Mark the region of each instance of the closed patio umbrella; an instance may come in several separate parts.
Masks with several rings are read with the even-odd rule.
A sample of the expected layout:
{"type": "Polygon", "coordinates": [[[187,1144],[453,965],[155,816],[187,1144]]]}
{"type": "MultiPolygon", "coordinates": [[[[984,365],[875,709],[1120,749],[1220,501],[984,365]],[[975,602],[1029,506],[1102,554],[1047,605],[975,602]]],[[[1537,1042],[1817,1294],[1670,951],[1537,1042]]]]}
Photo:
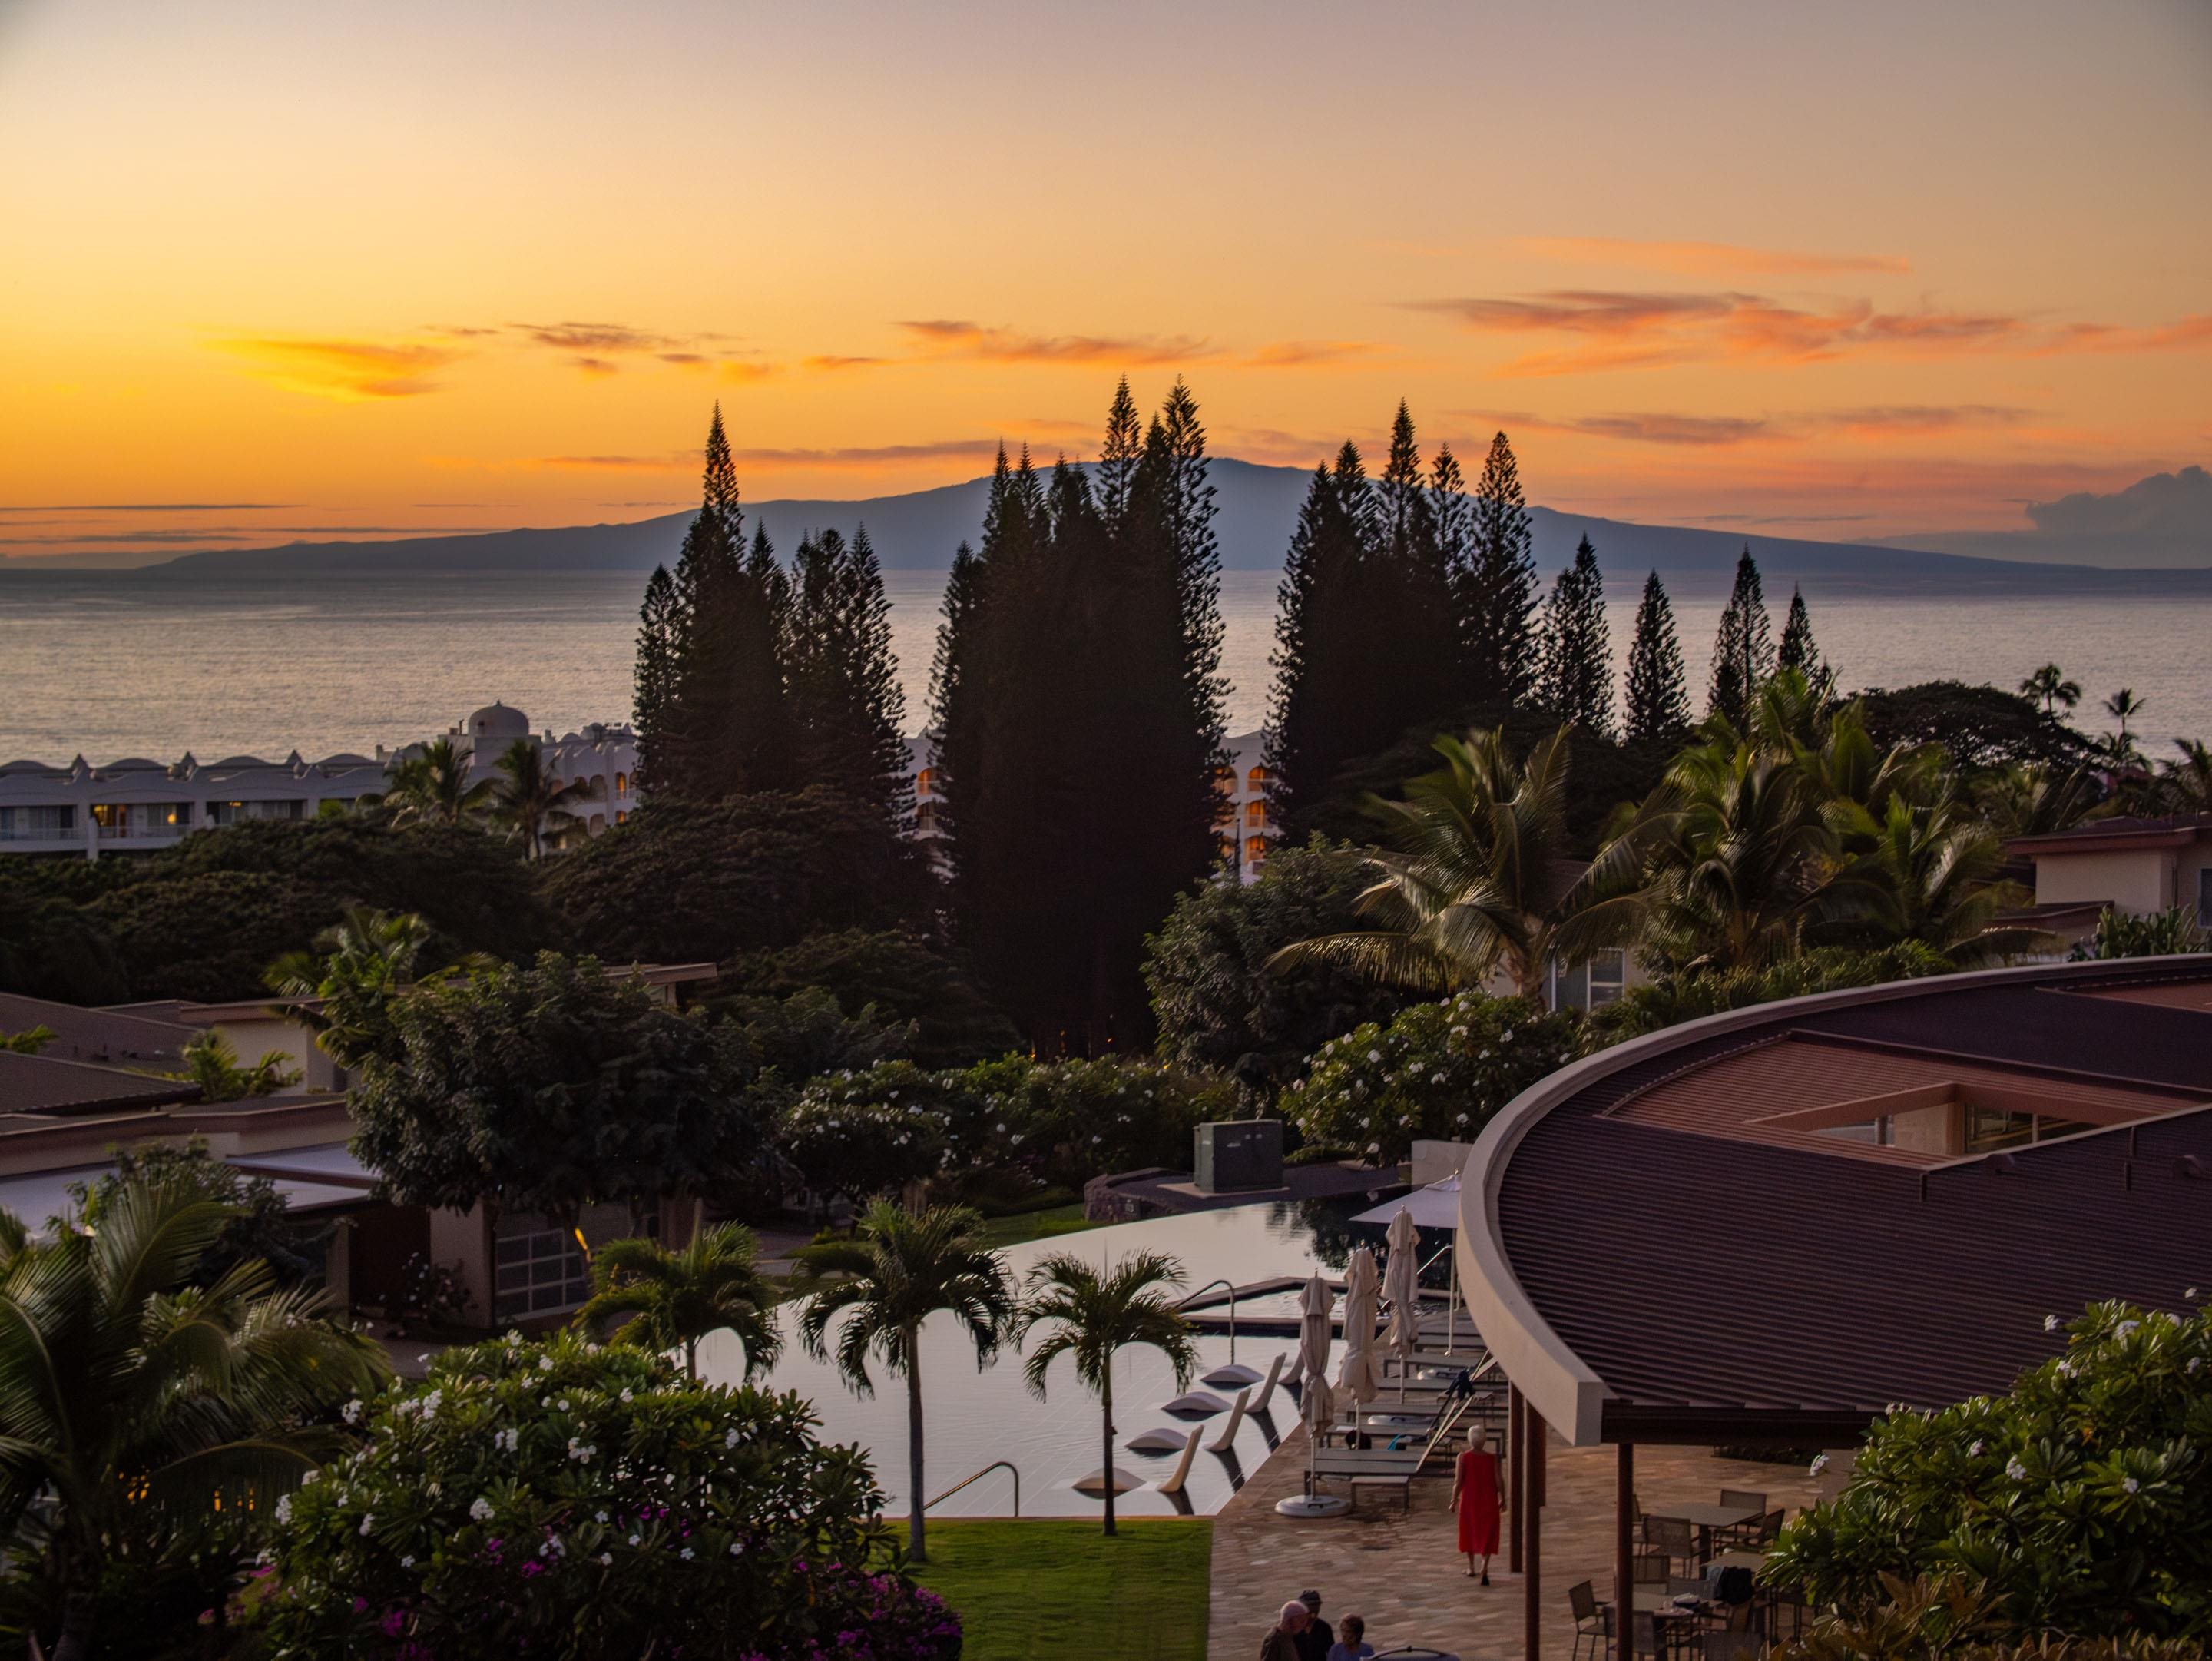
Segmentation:
{"type": "MultiPolygon", "coordinates": [[[[1389,1224],[1395,1229],[1398,1216],[1409,1213],[1415,1226],[1457,1232],[1461,1215],[1461,1179],[1456,1174],[1358,1214],[1351,1220],[1355,1223],[1389,1224]]],[[[1446,1354],[1455,1347],[1455,1326],[1457,1305],[1456,1251],[1450,1256],[1452,1285],[1448,1310],[1446,1354]]]]}
{"type": "Polygon", "coordinates": [[[1387,1349],[1400,1359],[1401,1396],[1404,1396],[1410,1359],[1419,1347],[1419,1315],[1418,1281],[1418,1231],[1411,1211],[1401,1206],[1391,1219],[1386,1237],[1389,1250],[1382,1291],[1390,1306],[1390,1317],[1384,1341],[1387,1349]]]}
{"type": "Polygon", "coordinates": [[[1300,1411],[1309,1433],[1310,1464],[1306,1494],[1290,1496],[1277,1503],[1276,1510],[1285,1515],[1315,1517],[1338,1515],[1348,1509],[1348,1502],[1338,1497],[1312,1494],[1312,1453],[1322,1432],[1334,1421],[1334,1399],[1328,1378],[1334,1293],[1317,1272],[1309,1280],[1300,1294],[1301,1317],[1298,1357],[1304,1373],[1300,1411]]]}
{"type": "Polygon", "coordinates": [[[1344,1323],[1345,1352],[1336,1386],[1348,1395],[1353,1403],[1364,1403],[1376,1398],[1381,1381],[1380,1357],[1376,1345],[1379,1277],[1371,1250],[1363,1245],[1351,1252],[1347,1267],[1344,1323]]]}

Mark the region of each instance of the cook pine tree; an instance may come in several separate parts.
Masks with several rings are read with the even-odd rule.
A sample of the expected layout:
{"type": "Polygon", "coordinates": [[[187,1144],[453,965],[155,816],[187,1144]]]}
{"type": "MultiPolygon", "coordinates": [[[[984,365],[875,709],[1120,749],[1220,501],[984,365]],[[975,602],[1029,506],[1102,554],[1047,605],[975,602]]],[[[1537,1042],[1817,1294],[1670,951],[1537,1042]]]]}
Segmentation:
{"type": "Polygon", "coordinates": [[[1809,678],[1820,678],[1825,669],[1813,635],[1808,611],[1799,585],[1794,586],[1778,652],[1777,669],[1796,670],[1809,678]]]}
{"type": "Polygon", "coordinates": [[[1538,580],[1533,554],[1533,526],[1509,439],[1501,430],[1493,438],[1472,499],[1472,551],[1461,579],[1457,610],[1468,688],[1475,704],[1498,713],[1525,700],[1532,691],[1536,666],[1530,641],[1538,580]]]}
{"type": "Polygon", "coordinates": [[[1746,544],[1737,564],[1731,593],[1720,621],[1715,644],[1706,715],[1724,717],[1739,732],[1743,731],[1759,687],[1773,675],[1778,660],[1759,572],[1746,544]]]}
{"type": "Polygon", "coordinates": [[[1611,736],[1613,690],[1608,629],[1605,615],[1601,576],[1593,546],[1587,535],[1582,538],[1572,562],[1561,570],[1546,604],[1542,621],[1538,701],[1559,718],[1601,737],[1611,736]]]}
{"type": "Polygon", "coordinates": [[[1689,731],[1692,721],[1685,666],[1669,601],[1656,570],[1650,572],[1640,599],[1627,665],[1626,685],[1624,736],[1631,745],[1671,750],[1689,731]]]}

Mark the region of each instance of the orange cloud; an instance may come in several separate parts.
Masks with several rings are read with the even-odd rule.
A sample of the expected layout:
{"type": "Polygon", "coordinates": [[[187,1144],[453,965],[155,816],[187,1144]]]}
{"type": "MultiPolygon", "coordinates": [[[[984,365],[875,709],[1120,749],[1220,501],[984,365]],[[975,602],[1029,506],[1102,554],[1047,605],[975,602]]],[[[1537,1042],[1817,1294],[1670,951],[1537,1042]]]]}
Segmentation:
{"type": "Polygon", "coordinates": [[[1026,335],[963,319],[904,320],[898,325],[933,355],[1003,362],[1146,365],[1206,360],[1220,356],[1202,338],[1182,336],[1098,337],[1078,335],[1047,336],[1026,335]]]}
{"type": "Polygon", "coordinates": [[[720,362],[718,370],[719,377],[724,381],[738,384],[748,384],[769,378],[781,372],[781,365],[765,362],[733,359],[720,362]]]}
{"type": "Polygon", "coordinates": [[[653,352],[678,349],[689,344],[688,338],[659,334],[619,324],[568,321],[550,325],[520,323],[510,325],[532,344],[562,351],[593,355],[629,352],[653,352]]]}
{"type": "Polygon", "coordinates": [[[1468,298],[1413,302],[1413,308],[1453,316],[1474,332],[1508,334],[1550,332],[1583,337],[1589,344],[1523,355],[1493,372],[1504,377],[1535,377],[1710,361],[1816,362],[1864,354],[1927,359],[2005,351],[2029,356],[2080,350],[2139,350],[2212,342],[2212,320],[2192,318],[2161,329],[2130,331],[2079,325],[2053,332],[2006,313],[1942,311],[1881,313],[1869,301],[1838,301],[1825,311],[1800,308],[1758,295],[1733,292],[1697,294],[1560,289],[1521,298],[1468,298]]]}
{"type": "Polygon", "coordinates": [[[828,372],[878,366],[894,361],[880,356],[832,355],[816,355],[802,359],[802,366],[809,370],[828,372]]]}
{"type": "Polygon", "coordinates": [[[611,376],[618,372],[618,365],[610,359],[588,356],[576,356],[568,360],[572,365],[587,375],[594,377],[611,376]]]}
{"type": "Polygon", "coordinates": [[[1658,269],[1698,274],[1810,275],[1863,273],[1907,273],[1912,269],[1908,259],[1896,256],[1813,253],[1693,240],[1648,240],[1607,238],[1516,238],[1512,244],[1517,251],[1540,258],[1630,269],[1658,269]]]}
{"type": "Polygon", "coordinates": [[[1302,341],[1294,340],[1264,344],[1237,361],[1243,367],[1263,368],[1322,367],[1366,359],[1387,350],[1379,344],[1357,341],[1302,341]]]}
{"type": "Polygon", "coordinates": [[[346,402],[407,398],[439,390],[441,384],[427,377],[466,355],[458,349],[418,342],[397,344],[339,338],[288,338],[257,337],[228,338],[214,342],[215,348],[245,360],[251,375],[289,391],[346,402]]]}
{"type": "Polygon", "coordinates": [[[696,470],[701,464],[696,451],[673,452],[661,456],[613,454],[577,455],[559,455],[531,459],[514,464],[462,463],[459,465],[518,465],[525,467],[603,472],[657,472],[696,470]]]}

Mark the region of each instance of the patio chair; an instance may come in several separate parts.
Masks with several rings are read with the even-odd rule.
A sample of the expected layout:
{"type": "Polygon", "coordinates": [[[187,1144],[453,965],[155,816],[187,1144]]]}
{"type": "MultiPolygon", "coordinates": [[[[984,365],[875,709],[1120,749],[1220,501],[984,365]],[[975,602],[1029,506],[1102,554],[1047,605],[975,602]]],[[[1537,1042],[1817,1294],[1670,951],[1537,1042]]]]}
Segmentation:
{"type": "Polygon", "coordinates": [[[1645,1518],[1645,1541],[1650,1550],[1680,1563],[1682,1574],[1688,1575],[1697,1573],[1698,1556],[1696,1533],[1690,1523],[1683,1518],[1655,1516],[1645,1518]]]}
{"type": "Polygon", "coordinates": [[[1766,1494],[1761,1492],[1735,1490],[1724,1488],[1720,1491],[1719,1503],[1722,1506],[1739,1509],[1748,1512],[1763,1512],[1766,1510],[1766,1494]]]}
{"type": "Polygon", "coordinates": [[[1745,1524],[1714,1531],[1714,1538],[1718,1549],[1762,1550],[1773,1543],[1782,1527],[1784,1513],[1782,1508],[1777,1508],[1745,1524]]]}
{"type": "Polygon", "coordinates": [[[1589,1644],[1591,1661],[1605,1661],[1606,1652],[1613,1634],[1611,1605],[1600,1604],[1595,1596],[1593,1583],[1587,1579],[1570,1586],[1568,1594],[1576,1626],[1571,1661],[1581,1661],[1585,1640],[1589,1644]]]}

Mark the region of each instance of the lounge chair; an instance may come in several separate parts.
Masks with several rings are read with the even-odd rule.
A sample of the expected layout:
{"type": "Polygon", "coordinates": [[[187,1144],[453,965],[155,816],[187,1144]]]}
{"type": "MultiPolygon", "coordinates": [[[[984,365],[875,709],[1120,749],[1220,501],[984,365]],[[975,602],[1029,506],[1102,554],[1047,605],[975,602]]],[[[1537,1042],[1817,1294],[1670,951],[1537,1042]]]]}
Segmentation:
{"type": "Polygon", "coordinates": [[[1237,1434],[1245,1416],[1251,1391],[1248,1387],[1239,1392],[1235,1403],[1218,1438],[1208,1446],[1207,1451],[1218,1454],[1224,1452],[1233,1446],[1237,1434]]]}
{"type": "Polygon", "coordinates": [[[1279,1352],[1272,1360],[1259,1394],[1250,1410],[1255,1416],[1267,1412],[1272,1396],[1282,1372],[1284,1365],[1284,1355],[1279,1352]]]}
{"type": "Polygon", "coordinates": [[[1194,1427],[1190,1431],[1181,1456],[1172,1474],[1167,1478],[1154,1484],[1154,1491],[1171,1496],[1179,1494],[1182,1492],[1202,1434],[1201,1428],[1194,1427]]]}

